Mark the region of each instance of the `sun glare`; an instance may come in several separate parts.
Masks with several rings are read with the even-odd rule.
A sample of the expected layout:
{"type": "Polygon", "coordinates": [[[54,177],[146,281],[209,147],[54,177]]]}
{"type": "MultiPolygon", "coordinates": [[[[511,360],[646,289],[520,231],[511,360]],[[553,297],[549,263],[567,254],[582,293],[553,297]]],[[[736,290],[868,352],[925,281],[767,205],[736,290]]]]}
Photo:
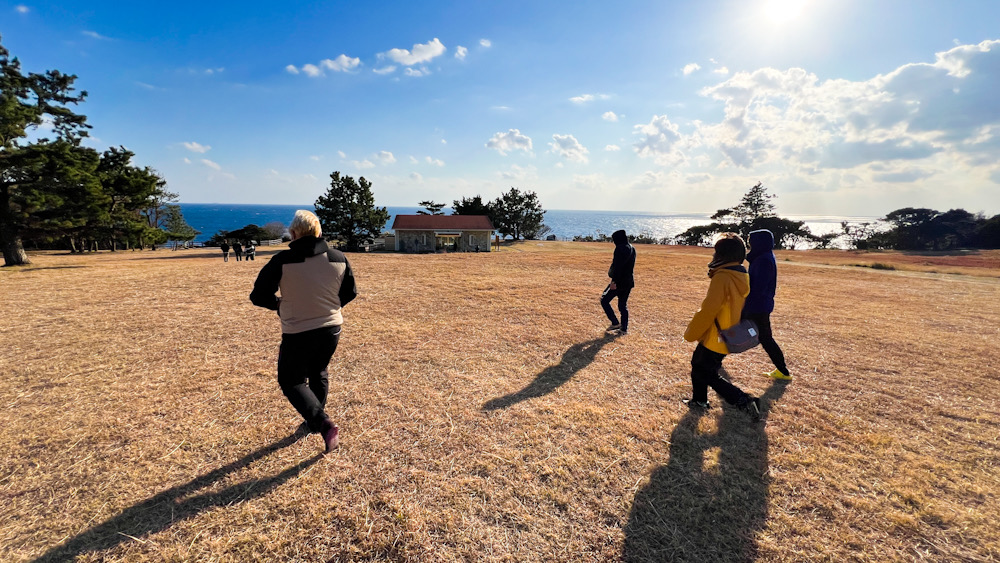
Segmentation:
{"type": "Polygon", "coordinates": [[[796,19],[803,10],[804,4],[804,0],[765,0],[762,9],[764,18],[770,23],[774,25],[784,25],[796,19]]]}

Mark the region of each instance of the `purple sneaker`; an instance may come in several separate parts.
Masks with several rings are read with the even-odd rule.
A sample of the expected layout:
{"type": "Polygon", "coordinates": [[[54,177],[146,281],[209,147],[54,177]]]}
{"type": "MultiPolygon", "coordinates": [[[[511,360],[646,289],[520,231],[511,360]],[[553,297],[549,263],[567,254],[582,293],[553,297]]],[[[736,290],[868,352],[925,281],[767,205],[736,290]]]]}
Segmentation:
{"type": "Polygon", "coordinates": [[[337,448],[339,444],[339,427],[331,422],[327,419],[324,423],[320,433],[324,439],[325,447],[325,453],[328,453],[337,448]]]}

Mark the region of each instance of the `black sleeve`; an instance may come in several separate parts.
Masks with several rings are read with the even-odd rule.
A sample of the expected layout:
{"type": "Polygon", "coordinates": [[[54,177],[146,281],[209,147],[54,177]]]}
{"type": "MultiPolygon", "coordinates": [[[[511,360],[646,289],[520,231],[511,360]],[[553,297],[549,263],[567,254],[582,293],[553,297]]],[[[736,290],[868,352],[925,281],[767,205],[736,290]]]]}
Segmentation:
{"type": "Polygon", "coordinates": [[[260,271],[254,285],[254,288],[249,297],[252,303],[257,306],[272,310],[278,310],[278,300],[276,296],[278,291],[282,272],[281,263],[277,260],[271,259],[260,271]]]}
{"type": "Polygon", "coordinates": [[[358,294],[352,269],[345,256],[345,266],[346,266],[343,279],[340,287],[339,294],[341,308],[354,299],[358,294]]]}

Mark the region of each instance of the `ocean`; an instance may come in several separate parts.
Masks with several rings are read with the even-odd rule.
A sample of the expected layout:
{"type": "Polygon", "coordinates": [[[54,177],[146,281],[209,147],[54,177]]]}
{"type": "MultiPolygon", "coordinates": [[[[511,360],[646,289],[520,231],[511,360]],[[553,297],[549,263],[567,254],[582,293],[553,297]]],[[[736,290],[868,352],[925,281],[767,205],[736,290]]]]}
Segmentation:
{"type": "MultiPolygon", "coordinates": [[[[648,212],[598,211],[578,210],[546,210],[544,223],[552,229],[551,233],[561,240],[571,240],[576,236],[610,234],[620,228],[631,234],[646,234],[658,239],[672,237],[693,226],[711,223],[711,213],[679,214],[648,212]]],[[[200,232],[194,242],[203,242],[218,232],[238,229],[250,224],[261,226],[276,220],[287,226],[298,209],[314,210],[314,205],[214,204],[192,204],[180,203],[181,209],[188,224],[200,232]]],[[[841,231],[841,221],[859,222],[864,221],[874,221],[872,217],[804,216],[781,215],[787,219],[804,221],[812,233],[818,235],[841,231]]],[[[396,214],[415,214],[421,207],[386,207],[391,216],[384,229],[390,230],[396,214]]]]}

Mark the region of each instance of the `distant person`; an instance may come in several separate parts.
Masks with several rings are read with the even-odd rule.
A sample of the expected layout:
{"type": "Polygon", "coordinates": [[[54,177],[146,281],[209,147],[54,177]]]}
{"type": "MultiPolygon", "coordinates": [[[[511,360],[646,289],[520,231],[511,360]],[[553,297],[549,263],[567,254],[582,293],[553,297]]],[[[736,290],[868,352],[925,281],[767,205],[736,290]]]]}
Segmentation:
{"type": "Polygon", "coordinates": [[[288,249],[273,256],[261,270],[249,298],[255,305],[277,311],[281,320],[282,336],[277,363],[278,383],[291,404],[303,418],[311,433],[321,433],[328,453],[339,445],[339,429],[324,411],[330,384],[327,367],[338,345],[343,321],[341,308],[357,296],[353,273],[344,253],[331,248],[323,238],[319,219],[310,211],[298,210],[289,228],[291,239],[288,249]]]}
{"type": "Polygon", "coordinates": [[[245,250],[245,254],[247,259],[251,261],[255,261],[255,252],[256,248],[252,241],[251,241],[245,250]]]}
{"type": "Polygon", "coordinates": [[[634,247],[629,243],[625,230],[617,230],[612,235],[612,239],[615,245],[613,260],[608,272],[611,281],[602,294],[600,302],[611,324],[606,330],[622,335],[628,334],[629,314],[627,304],[630,293],[634,287],[634,281],[633,272],[636,255],[634,247]],[[617,318],[610,304],[614,297],[618,297],[618,309],[621,316],[621,323],[617,318]]]}
{"type": "Polygon", "coordinates": [[[692,397],[683,401],[691,408],[710,409],[706,390],[711,387],[723,400],[749,413],[755,421],[760,419],[759,399],[746,393],[719,375],[723,360],[728,353],[728,349],[718,333],[738,323],[745,299],[750,290],[749,276],[742,264],[746,255],[746,248],[741,238],[736,233],[721,233],[715,237],[713,258],[709,265],[708,275],[711,279],[707,295],[685,331],[684,337],[688,342],[699,341],[691,360],[692,397]]]}
{"type": "Polygon", "coordinates": [[[241,261],[243,253],[243,249],[241,243],[237,240],[233,245],[233,250],[236,260],[237,261],[241,261]]]}
{"type": "Polygon", "coordinates": [[[220,246],[221,250],[223,254],[224,262],[228,262],[230,249],[230,245],[227,242],[223,241],[220,246]]]}
{"type": "Polygon", "coordinates": [[[774,299],[776,291],[776,262],[773,251],[774,239],[771,231],[763,229],[754,231],[749,234],[749,251],[747,257],[749,264],[750,292],[742,311],[742,318],[754,321],[758,328],[760,343],[775,367],[773,371],[765,374],[772,378],[782,380],[791,380],[792,378],[786,364],[782,350],[774,339],[769,317],[774,308],[774,299]]]}

